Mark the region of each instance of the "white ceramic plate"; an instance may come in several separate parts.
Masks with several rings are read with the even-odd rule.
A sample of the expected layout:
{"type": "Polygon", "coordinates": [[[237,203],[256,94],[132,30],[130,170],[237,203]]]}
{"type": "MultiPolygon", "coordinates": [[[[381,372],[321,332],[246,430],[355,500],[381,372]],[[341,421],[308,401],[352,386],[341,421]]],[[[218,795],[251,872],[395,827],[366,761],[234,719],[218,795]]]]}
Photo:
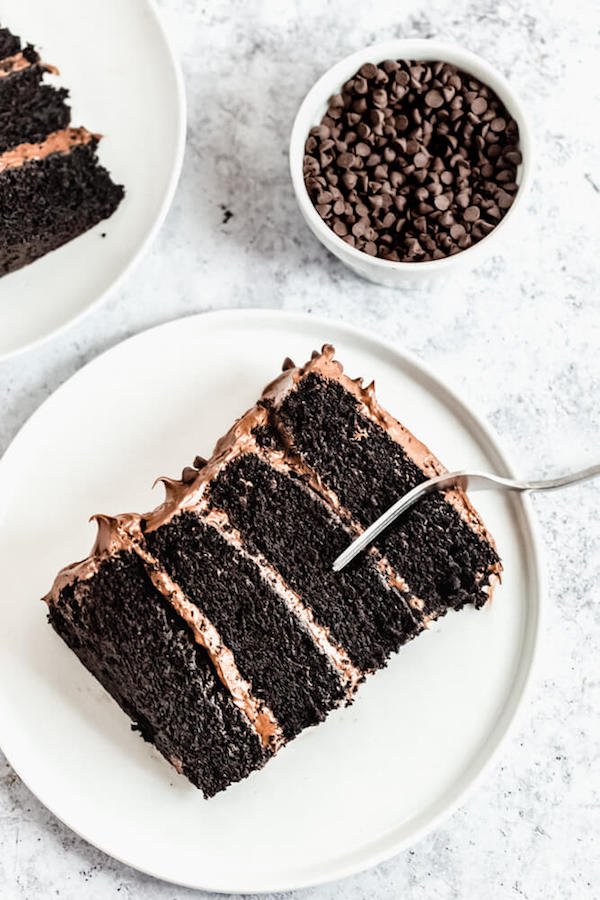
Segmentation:
{"type": "Polygon", "coordinates": [[[69,88],[73,123],[105,135],[99,145],[99,157],[117,183],[125,185],[126,196],[114,215],[79,237],[27,267],[0,279],[0,360],[39,343],[91,309],[119,282],[150,242],[167,213],[180,172],[185,138],[185,98],[180,71],[152,3],[147,0],[68,0],[2,0],[2,24],[39,48],[43,59],[61,69],[59,78],[46,76],[46,81],[69,88]]]}
{"type": "Polygon", "coordinates": [[[25,783],[65,823],[96,846],[134,867],[173,882],[209,890],[249,892],[286,890],[344,876],[373,864],[412,844],[445,817],[463,798],[497,750],[521,702],[532,663],[539,625],[540,571],[530,512],[523,500],[483,492],[475,500],[496,539],[505,564],[505,579],[489,609],[453,613],[410,645],[364,685],[354,706],[333,713],[325,724],[304,733],[263,770],[208,802],[130,729],[128,719],[47,625],[41,600],[61,565],[87,555],[96,530],[86,522],[90,513],[148,509],[159,501],[162,492],[149,487],[157,474],[176,474],[199,453],[206,455],[234,418],[252,404],[288,354],[300,362],[325,341],[333,343],[350,376],[376,377],[380,399],[450,466],[507,471],[505,460],[484,424],[421,363],[366,333],[309,316],[257,310],[212,313],[175,321],[127,340],[84,367],[42,405],[17,436],[0,465],[0,570],[4,578],[0,606],[0,745],[25,783]]]}

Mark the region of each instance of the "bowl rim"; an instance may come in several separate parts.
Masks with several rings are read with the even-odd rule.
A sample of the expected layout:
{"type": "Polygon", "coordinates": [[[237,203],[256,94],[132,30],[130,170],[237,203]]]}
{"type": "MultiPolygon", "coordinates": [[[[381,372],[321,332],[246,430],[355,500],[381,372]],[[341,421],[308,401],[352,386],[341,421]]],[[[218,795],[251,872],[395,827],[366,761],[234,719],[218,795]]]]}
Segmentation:
{"type": "Polygon", "coordinates": [[[532,137],[524,107],[517,93],[503,74],[483,57],[457,44],[432,38],[397,38],[371,44],[346,56],[334,64],[321,75],[304,96],[295,116],[290,136],[289,153],[290,172],[296,199],[305,218],[320,241],[340,257],[348,257],[344,261],[368,266],[375,270],[408,274],[433,274],[459,261],[471,262],[478,253],[489,252],[490,239],[504,232],[506,221],[515,219],[515,213],[522,208],[532,179],[533,159],[532,137]],[[340,86],[364,62],[379,62],[389,57],[402,58],[440,59],[455,65],[487,84],[500,98],[519,127],[519,146],[522,156],[519,189],[509,210],[491,232],[475,244],[458,253],[436,260],[410,262],[385,260],[352,247],[327,226],[316,210],[306,189],[301,165],[307,133],[303,120],[308,108],[322,104],[333,92],[329,86],[334,76],[339,79],[340,86]],[[476,75],[471,66],[481,71],[484,75],[476,75]]]}

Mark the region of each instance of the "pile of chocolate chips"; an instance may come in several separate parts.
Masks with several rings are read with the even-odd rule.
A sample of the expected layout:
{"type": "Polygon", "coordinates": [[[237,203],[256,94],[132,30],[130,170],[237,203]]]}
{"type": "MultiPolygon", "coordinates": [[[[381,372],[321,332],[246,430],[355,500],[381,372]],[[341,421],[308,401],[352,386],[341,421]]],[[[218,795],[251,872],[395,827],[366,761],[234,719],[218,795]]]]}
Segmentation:
{"type": "Polygon", "coordinates": [[[312,128],[305,144],[304,177],[307,190],[320,216],[341,239],[360,250],[387,260],[416,262],[443,258],[465,249],[488,235],[508,211],[517,191],[516,174],[520,159],[518,127],[492,89],[449,63],[387,60],[377,66],[367,62],[329,101],[328,110],[318,126],[312,128]]]}

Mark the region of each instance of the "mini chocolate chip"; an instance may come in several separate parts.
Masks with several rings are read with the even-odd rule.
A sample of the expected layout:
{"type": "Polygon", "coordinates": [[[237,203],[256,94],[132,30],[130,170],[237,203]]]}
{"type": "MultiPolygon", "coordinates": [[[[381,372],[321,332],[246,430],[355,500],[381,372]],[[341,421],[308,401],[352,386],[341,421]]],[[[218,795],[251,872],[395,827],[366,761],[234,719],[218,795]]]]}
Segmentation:
{"type": "Polygon", "coordinates": [[[468,222],[474,222],[478,220],[480,216],[480,211],[479,207],[473,205],[466,208],[464,212],[464,220],[468,222]]]}
{"type": "Polygon", "coordinates": [[[442,94],[439,90],[434,89],[427,92],[425,96],[425,103],[430,107],[436,109],[442,107],[444,103],[444,98],[442,94]]]}
{"type": "Polygon", "coordinates": [[[513,178],[513,172],[507,169],[503,169],[497,173],[495,177],[497,182],[502,183],[511,182],[513,178]]]}
{"type": "Polygon", "coordinates": [[[355,156],[350,153],[341,153],[337,158],[337,163],[340,168],[345,169],[350,169],[354,165],[355,161],[355,156]]]}
{"type": "Polygon", "coordinates": [[[503,190],[500,190],[497,196],[497,203],[500,209],[508,209],[512,204],[513,198],[510,194],[503,190]]]}
{"type": "Polygon", "coordinates": [[[377,66],[371,63],[366,63],[361,66],[359,71],[361,75],[365,78],[370,80],[376,77],[377,71],[377,66]]]}
{"type": "Polygon", "coordinates": [[[333,198],[333,196],[331,192],[327,190],[322,190],[317,193],[316,200],[319,205],[327,204],[331,202],[333,198]]]}
{"type": "Polygon", "coordinates": [[[517,167],[522,161],[522,153],[518,150],[511,150],[504,153],[504,159],[509,163],[517,167]]]}
{"type": "Polygon", "coordinates": [[[357,237],[364,237],[370,226],[369,224],[369,220],[366,216],[358,220],[352,227],[352,233],[357,237]]]}
{"type": "Polygon", "coordinates": [[[472,100],[471,105],[471,110],[475,115],[480,116],[484,114],[487,110],[488,106],[486,99],[481,96],[479,96],[472,100]]]}

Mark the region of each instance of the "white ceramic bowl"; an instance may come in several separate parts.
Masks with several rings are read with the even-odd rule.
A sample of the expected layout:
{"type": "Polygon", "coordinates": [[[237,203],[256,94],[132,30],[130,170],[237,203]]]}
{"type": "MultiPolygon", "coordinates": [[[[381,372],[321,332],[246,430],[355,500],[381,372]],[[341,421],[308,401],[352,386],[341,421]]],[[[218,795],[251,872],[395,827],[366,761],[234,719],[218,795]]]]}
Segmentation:
{"type": "Polygon", "coordinates": [[[309,227],[324,246],[358,274],[367,279],[391,287],[401,287],[408,281],[422,281],[460,266],[472,265],[496,250],[498,236],[514,225],[517,214],[523,206],[531,178],[532,164],[532,152],[530,131],[522,106],[506,79],[484,59],[458,46],[428,39],[396,39],[373,45],[351,54],[328,70],[313,86],[304,99],[295,118],[290,141],[290,166],[293,185],[300,209],[309,227]],[[327,226],[314,207],[304,184],[303,171],[304,145],[311,127],[318,125],[327,108],[328,100],[366,62],[378,63],[390,59],[441,60],[451,63],[482,81],[496,93],[519,126],[520,146],[523,159],[517,174],[519,189],[509,211],[492,232],[471,247],[457,254],[438,260],[418,262],[394,262],[371,256],[348,245],[327,226]]]}

